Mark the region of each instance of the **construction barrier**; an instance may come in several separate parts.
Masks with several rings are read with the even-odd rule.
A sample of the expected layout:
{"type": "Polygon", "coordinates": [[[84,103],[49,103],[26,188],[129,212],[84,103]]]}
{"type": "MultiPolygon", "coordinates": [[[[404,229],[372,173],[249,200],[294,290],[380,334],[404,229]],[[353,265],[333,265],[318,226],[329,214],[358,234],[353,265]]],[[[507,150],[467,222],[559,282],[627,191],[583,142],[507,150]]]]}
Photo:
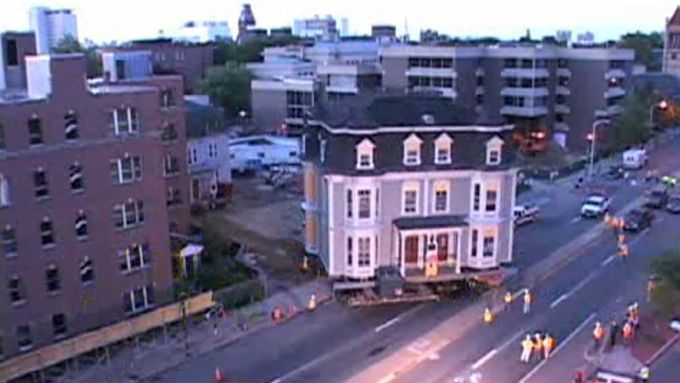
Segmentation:
{"type": "MultiPolygon", "coordinates": [[[[182,316],[181,304],[177,302],[97,330],[91,331],[66,340],[43,347],[0,363],[0,377],[2,381],[11,380],[48,367],[100,348],[146,332],[152,329],[180,320],[182,316]]],[[[189,298],[185,302],[187,317],[210,309],[214,304],[212,292],[208,292],[189,298]]]]}

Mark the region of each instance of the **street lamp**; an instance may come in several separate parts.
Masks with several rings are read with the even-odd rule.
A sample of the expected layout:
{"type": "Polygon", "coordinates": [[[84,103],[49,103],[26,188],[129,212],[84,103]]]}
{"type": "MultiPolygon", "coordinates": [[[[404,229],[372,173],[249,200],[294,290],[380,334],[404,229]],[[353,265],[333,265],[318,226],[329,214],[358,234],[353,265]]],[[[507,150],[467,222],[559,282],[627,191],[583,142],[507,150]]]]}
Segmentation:
{"type": "Polygon", "coordinates": [[[587,137],[590,142],[590,151],[589,160],[588,175],[588,179],[592,178],[594,161],[595,144],[597,137],[597,127],[601,125],[607,124],[611,121],[607,119],[601,119],[593,122],[591,131],[587,137]]]}
{"type": "Polygon", "coordinates": [[[654,121],[653,123],[654,111],[656,109],[665,110],[668,106],[668,102],[665,100],[661,100],[660,102],[652,104],[650,107],[649,112],[649,123],[650,129],[654,129],[654,121]]]}

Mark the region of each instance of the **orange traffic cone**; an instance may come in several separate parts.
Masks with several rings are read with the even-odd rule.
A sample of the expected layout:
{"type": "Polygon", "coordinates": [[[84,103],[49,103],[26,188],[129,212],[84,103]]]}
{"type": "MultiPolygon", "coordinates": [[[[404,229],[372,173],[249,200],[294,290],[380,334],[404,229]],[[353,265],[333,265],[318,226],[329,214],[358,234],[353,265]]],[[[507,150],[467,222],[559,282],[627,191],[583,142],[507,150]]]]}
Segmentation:
{"type": "Polygon", "coordinates": [[[219,367],[217,367],[215,368],[214,377],[214,381],[216,382],[220,382],[224,381],[224,377],[219,367]]]}

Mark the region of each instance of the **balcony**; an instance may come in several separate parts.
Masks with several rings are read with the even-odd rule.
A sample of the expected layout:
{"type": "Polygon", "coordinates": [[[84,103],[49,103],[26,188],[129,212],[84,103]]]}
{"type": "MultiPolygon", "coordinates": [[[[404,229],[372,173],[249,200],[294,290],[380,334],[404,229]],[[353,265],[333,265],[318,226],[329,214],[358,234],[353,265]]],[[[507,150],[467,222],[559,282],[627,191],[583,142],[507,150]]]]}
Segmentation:
{"type": "Polygon", "coordinates": [[[556,94],[558,95],[562,95],[566,96],[570,95],[570,91],[568,87],[562,86],[557,86],[556,89],[556,94]]]}
{"type": "Polygon", "coordinates": [[[565,68],[558,68],[556,72],[557,76],[560,77],[564,77],[571,78],[571,72],[569,69],[565,68]]]}
{"type": "Polygon", "coordinates": [[[623,97],[626,93],[625,89],[621,87],[610,87],[604,93],[604,97],[608,99],[609,98],[623,97]]]}
{"type": "Polygon", "coordinates": [[[503,106],[500,111],[502,115],[509,115],[525,117],[535,117],[542,116],[547,114],[547,108],[543,106],[503,106]]]}
{"type": "Polygon", "coordinates": [[[534,98],[543,97],[548,96],[549,92],[547,88],[543,87],[537,88],[531,88],[509,87],[504,87],[501,91],[501,96],[514,96],[534,98]]]}
{"type": "Polygon", "coordinates": [[[506,68],[501,71],[501,77],[506,78],[548,78],[549,74],[548,70],[544,68],[506,68]]]}
{"type": "Polygon", "coordinates": [[[411,87],[411,90],[416,92],[423,91],[436,91],[440,93],[442,97],[444,97],[454,99],[457,97],[457,93],[453,88],[445,87],[435,87],[429,86],[431,87],[421,86],[413,86],[415,87],[411,87]]]}
{"type": "Polygon", "coordinates": [[[428,68],[414,67],[406,70],[406,76],[420,76],[435,77],[456,78],[457,76],[455,69],[449,68],[428,68]]]}
{"type": "Polygon", "coordinates": [[[612,105],[604,109],[600,109],[595,112],[596,117],[601,118],[608,118],[619,114],[623,112],[623,107],[619,105],[612,105]]]}
{"type": "Polygon", "coordinates": [[[354,85],[347,85],[349,86],[341,85],[327,85],[325,90],[329,93],[353,94],[357,94],[359,91],[358,87],[354,85]]]}
{"type": "Polygon", "coordinates": [[[555,107],[555,113],[564,114],[568,114],[570,113],[570,109],[567,105],[563,104],[556,104],[555,107]]]}
{"type": "Polygon", "coordinates": [[[610,80],[613,78],[624,78],[626,77],[626,73],[621,69],[611,69],[606,72],[605,71],[605,76],[604,76],[606,80],[610,80]]]}
{"type": "Polygon", "coordinates": [[[477,86],[475,90],[475,94],[477,95],[481,95],[485,94],[485,88],[482,86],[477,86]]]}

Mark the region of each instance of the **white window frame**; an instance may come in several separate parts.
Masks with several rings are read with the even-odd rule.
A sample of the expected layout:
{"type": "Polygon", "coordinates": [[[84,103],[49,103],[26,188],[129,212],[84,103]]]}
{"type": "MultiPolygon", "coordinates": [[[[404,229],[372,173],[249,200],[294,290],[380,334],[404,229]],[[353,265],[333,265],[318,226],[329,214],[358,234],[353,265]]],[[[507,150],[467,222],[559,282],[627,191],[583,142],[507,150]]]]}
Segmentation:
{"type": "Polygon", "coordinates": [[[407,166],[416,166],[421,164],[421,149],[422,141],[416,134],[411,134],[404,140],[403,145],[403,164],[407,166]],[[411,157],[411,153],[415,153],[415,155],[411,157]]]}
{"type": "Polygon", "coordinates": [[[369,138],[364,138],[356,147],[356,169],[361,170],[370,170],[374,169],[375,163],[374,158],[374,154],[375,144],[373,144],[369,138]],[[361,160],[365,155],[369,160],[364,164],[361,160]]]}
{"type": "Polygon", "coordinates": [[[216,158],[217,156],[217,143],[208,143],[208,157],[211,158],[216,158]]]}
{"type": "Polygon", "coordinates": [[[141,180],[143,176],[142,171],[142,161],[140,156],[130,156],[127,152],[123,158],[119,158],[115,160],[117,164],[117,176],[118,184],[128,184],[137,181],[141,180]],[[130,161],[130,169],[132,174],[131,178],[127,179],[123,178],[123,161],[130,161]],[[135,166],[135,160],[137,157],[139,160],[139,177],[136,176],[137,170],[135,166]]]}
{"type": "Polygon", "coordinates": [[[439,165],[444,164],[452,164],[452,148],[453,141],[448,134],[442,133],[435,141],[434,145],[435,149],[434,154],[434,163],[439,165]],[[446,151],[446,159],[439,159],[439,154],[440,150],[446,151]]]}
{"type": "Polygon", "coordinates": [[[303,134],[301,138],[301,154],[304,155],[306,154],[307,134],[303,134]]]}
{"type": "Polygon", "coordinates": [[[124,274],[143,269],[151,263],[148,260],[148,254],[145,253],[146,244],[134,244],[122,250],[118,251],[119,257],[124,258],[126,263],[126,269],[122,271],[124,274]],[[139,253],[135,256],[139,256],[140,262],[140,266],[133,269],[132,262],[132,248],[139,249],[139,253]]]}
{"type": "Polygon", "coordinates": [[[367,187],[356,188],[356,219],[359,220],[369,220],[373,218],[373,213],[374,209],[373,204],[373,188],[367,187]],[[368,206],[369,207],[368,212],[368,217],[361,217],[361,203],[362,195],[361,197],[362,192],[367,192],[368,206]]]}
{"type": "Polygon", "coordinates": [[[494,214],[498,213],[499,209],[500,197],[500,183],[496,181],[485,181],[483,185],[482,192],[483,196],[482,201],[483,199],[483,208],[480,210],[485,214],[494,214]],[[488,202],[489,191],[495,191],[496,196],[495,197],[494,206],[494,210],[487,210],[488,202]]]}
{"type": "Polygon", "coordinates": [[[419,208],[420,184],[417,182],[405,182],[402,186],[402,202],[401,207],[402,205],[401,211],[402,215],[415,215],[419,214],[420,209],[419,208]],[[408,192],[415,192],[415,202],[414,211],[407,211],[406,198],[408,192]]]}
{"type": "Polygon", "coordinates": [[[480,254],[482,259],[486,259],[487,260],[492,259],[496,259],[498,243],[498,235],[497,231],[493,228],[486,228],[482,231],[480,247],[481,251],[480,254]],[[488,238],[492,239],[493,243],[491,255],[485,255],[485,243],[488,238]]]}
{"type": "Polygon", "coordinates": [[[372,264],[374,248],[373,244],[374,240],[372,235],[362,235],[356,237],[356,249],[354,249],[356,256],[356,267],[361,269],[364,268],[371,268],[372,264]],[[367,242],[368,258],[368,264],[362,264],[362,260],[361,244],[367,242]]]}
{"type": "Polygon", "coordinates": [[[4,207],[12,205],[11,204],[11,200],[10,196],[9,183],[8,178],[4,174],[0,173],[0,207],[4,207]]]}
{"type": "Polygon", "coordinates": [[[139,112],[135,109],[135,119],[133,119],[133,108],[128,106],[124,108],[117,108],[113,110],[113,114],[114,132],[115,135],[128,134],[133,134],[139,132],[139,112]],[[122,132],[119,122],[122,117],[127,121],[127,130],[122,132]],[[119,116],[120,109],[126,111],[124,116],[119,116]],[[133,121],[136,123],[133,125],[133,121]]]}
{"type": "Polygon", "coordinates": [[[326,153],[327,140],[323,139],[320,142],[320,161],[321,163],[325,163],[326,153]]]}
{"type": "Polygon", "coordinates": [[[502,150],[503,140],[496,136],[495,136],[486,143],[486,165],[492,166],[499,165],[502,161],[502,150]]]}
{"type": "Polygon", "coordinates": [[[127,292],[128,298],[130,301],[130,306],[132,310],[130,313],[132,314],[147,310],[148,308],[153,307],[153,303],[150,303],[148,299],[148,292],[147,290],[148,286],[141,286],[143,287],[131,290],[127,292]],[[135,304],[134,291],[141,288],[143,296],[143,306],[138,308],[135,304]]]}
{"type": "Polygon", "coordinates": [[[126,201],[115,205],[114,207],[114,211],[120,207],[120,211],[122,212],[122,218],[123,227],[116,227],[117,230],[126,229],[138,226],[143,223],[139,218],[144,214],[140,214],[139,206],[139,202],[144,202],[140,200],[136,200],[130,199],[126,201]],[[134,214],[135,218],[133,223],[127,221],[127,212],[128,214],[127,205],[131,203],[134,207],[134,214]]]}
{"type": "Polygon", "coordinates": [[[434,182],[432,190],[432,212],[436,214],[445,214],[449,212],[450,208],[450,181],[446,180],[440,180],[434,182]],[[445,206],[443,210],[437,210],[437,192],[444,192],[446,195],[445,202],[445,206]]]}

